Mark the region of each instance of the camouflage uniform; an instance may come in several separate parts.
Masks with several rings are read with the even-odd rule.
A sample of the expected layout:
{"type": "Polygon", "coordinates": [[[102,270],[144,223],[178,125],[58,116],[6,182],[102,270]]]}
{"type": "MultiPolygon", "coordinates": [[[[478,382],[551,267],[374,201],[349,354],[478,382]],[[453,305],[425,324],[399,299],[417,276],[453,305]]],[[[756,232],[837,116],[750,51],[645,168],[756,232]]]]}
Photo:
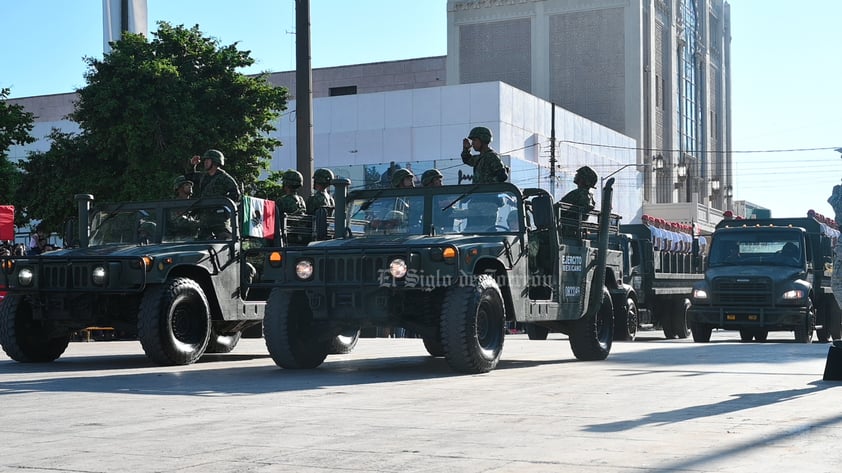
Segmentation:
{"type": "Polygon", "coordinates": [[[574,178],[574,182],[578,187],[565,195],[560,201],[561,202],[573,205],[575,207],[561,211],[560,217],[569,221],[566,223],[562,222],[562,235],[568,237],[578,237],[578,228],[572,224],[571,220],[587,220],[589,212],[595,208],[595,202],[590,190],[595,187],[598,177],[594,171],[586,165],[578,169],[574,178]]]}
{"type": "Polygon", "coordinates": [[[323,186],[324,190],[317,190],[306,200],[306,213],[313,215],[319,208],[328,207],[333,208],[335,205],[333,197],[326,191],[334,177],[333,172],[328,169],[317,169],[314,173],[313,177],[314,183],[323,186]]]}
{"type": "MultiPolygon", "coordinates": [[[[213,197],[227,197],[238,203],[240,199],[239,187],[235,179],[221,168],[224,164],[224,155],[219,151],[211,149],[203,155],[202,159],[211,159],[217,166],[216,172],[212,175],[205,173],[194,173],[194,179],[198,174],[198,198],[213,197]]],[[[204,209],[200,218],[202,225],[199,238],[203,239],[213,236],[217,239],[227,239],[231,237],[231,230],[230,215],[222,209],[204,209]]]]}
{"type": "Polygon", "coordinates": [[[304,213],[306,209],[306,201],[299,195],[295,192],[302,186],[303,177],[298,171],[290,169],[283,174],[283,179],[282,184],[286,193],[277,201],[278,212],[282,212],[288,215],[299,215],[304,213]]]}
{"type": "Polygon", "coordinates": [[[305,200],[299,194],[284,194],[277,202],[279,212],[283,212],[289,215],[296,215],[303,214],[307,208],[305,200]]]}
{"type": "MultiPolygon", "coordinates": [[[[462,161],[473,168],[473,183],[479,184],[503,182],[507,180],[507,170],[500,157],[494,150],[489,148],[477,155],[472,155],[469,148],[463,148],[461,155],[462,161]]],[[[492,137],[490,130],[484,127],[476,127],[471,130],[468,139],[478,139],[487,145],[491,143],[492,137]]]]}

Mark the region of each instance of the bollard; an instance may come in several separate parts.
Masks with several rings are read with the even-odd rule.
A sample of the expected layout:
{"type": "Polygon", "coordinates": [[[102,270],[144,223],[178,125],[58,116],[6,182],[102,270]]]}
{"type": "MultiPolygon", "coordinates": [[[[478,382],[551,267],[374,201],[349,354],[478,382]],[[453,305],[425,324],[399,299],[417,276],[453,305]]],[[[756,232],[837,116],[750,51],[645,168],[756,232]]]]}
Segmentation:
{"type": "Polygon", "coordinates": [[[836,340],[830,345],[828,354],[824,373],[823,380],[828,381],[842,381],[842,340],[836,340]]]}

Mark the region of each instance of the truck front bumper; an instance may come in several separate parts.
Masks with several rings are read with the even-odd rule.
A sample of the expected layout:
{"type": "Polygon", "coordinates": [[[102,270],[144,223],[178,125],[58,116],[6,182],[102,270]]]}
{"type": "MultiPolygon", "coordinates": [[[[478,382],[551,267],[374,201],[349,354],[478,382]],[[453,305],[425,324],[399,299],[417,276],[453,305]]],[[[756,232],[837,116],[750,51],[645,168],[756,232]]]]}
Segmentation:
{"type": "Polygon", "coordinates": [[[803,307],[777,307],[773,308],[763,307],[725,307],[691,306],[687,314],[688,322],[709,325],[717,328],[732,329],[737,329],[741,327],[754,327],[773,328],[794,327],[802,325],[805,321],[807,309],[803,307]]]}

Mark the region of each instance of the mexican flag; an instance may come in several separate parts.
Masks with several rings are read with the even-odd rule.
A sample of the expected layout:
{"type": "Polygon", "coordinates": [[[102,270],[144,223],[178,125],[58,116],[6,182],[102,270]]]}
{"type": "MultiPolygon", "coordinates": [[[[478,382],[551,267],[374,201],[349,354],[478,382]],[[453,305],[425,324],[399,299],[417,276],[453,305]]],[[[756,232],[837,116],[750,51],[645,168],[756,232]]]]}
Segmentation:
{"type": "Polygon", "coordinates": [[[242,229],[243,236],[260,237],[270,239],[274,238],[275,221],[276,209],[274,201],[252,197],[243,196],[242,229]]]}
{"type": "Polygon", "coordinates": [[[0,240],[8,241],[12,241],[15,239],[14,214],[14,206],[10,205],[0,205],[0,240]]]}

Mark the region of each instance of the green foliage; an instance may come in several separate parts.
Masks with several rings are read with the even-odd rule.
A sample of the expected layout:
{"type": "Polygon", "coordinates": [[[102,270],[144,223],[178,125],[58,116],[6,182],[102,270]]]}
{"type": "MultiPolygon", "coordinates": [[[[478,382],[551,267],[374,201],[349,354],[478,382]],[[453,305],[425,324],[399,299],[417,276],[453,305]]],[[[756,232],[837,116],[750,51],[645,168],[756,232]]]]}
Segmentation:
{"type": "Polygon", "coordinates": [[[252,196],[278,201],[284,194],[282,184],[284,171],[270,171],[267,179],[257,182],[251,193],[252,196]]]}
{"type": "MultiPolygon", "coordinates": [[[[21,203],[15,200],[15,195],[21,179],[21,172],[16,165],[9,160],[8,152],[11,145],[24,145],[37,141],[30,134],[33,128],[34,114],[25,111],[22,106],[8,103],[7,99],[11,90],[3,87],[0,91],[0,204],[11,204],[21,207],[21,203]]],[[[18,218],[19,212],[16,212],[16,221],[18,218]]]]}
{"type": "Polygon", "coordinates": [[[189,170],[189,159],[213,147],[225,153],[225,169],[242,184],[247,193],[257,189],[259,176],[269,165],[272,151],[282,143],[269,135],[280,113],[287,107],[287,89],[270,85],[265,76],[248,77],[236,71],[253,63],[249,51],[239,51],[235,44],[221,47],[216,40],[202,35],[197,26],[186,28],[161,22],[150,40],[127,32],[102,60],[87,58],[86,86],[79,90],[75,109],[69,118],[79,123],[82,132],[76,135],[55,133],[53,147],[49,152],[33,155],[26,166],[26,189],[50,189],[49,195],[32,202],[32,217],[52,220],[68,212],[61,210],[70,203],[68,211],[73,212],[72,198],[74,193],[91,193],[99,201],[152,200],[171,197],[172,178],[189,170]]]}

